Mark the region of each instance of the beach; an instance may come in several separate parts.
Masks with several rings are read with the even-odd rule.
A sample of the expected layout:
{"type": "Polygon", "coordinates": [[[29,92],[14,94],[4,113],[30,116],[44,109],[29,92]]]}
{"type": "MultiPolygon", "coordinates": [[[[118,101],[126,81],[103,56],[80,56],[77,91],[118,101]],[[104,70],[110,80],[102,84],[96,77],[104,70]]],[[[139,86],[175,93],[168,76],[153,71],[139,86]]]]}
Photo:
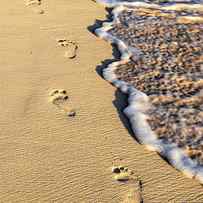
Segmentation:
{"type": "Polygon", "coordinates": [[[67,1],[63,0],[42,0],[38,5],[15,0],[11,2],[4,2],[0,10],[1,15],[0,26],[0,40],[1,44],[0,53],[0,84],[1,88],[0,105],[1,110],[0,121],[1,136],[0,143],[0,175],[1,179],[0,186],[0,202],[32,202],[103,203],[107,202],[114,203],[125,202],[127,196],[134,189],[139,191],[138,180],[142,181],[142,197],[144,202],[155,203],[180,202],[199,203],[203,202],[203,196],[202,185],[197,181],[188,178],[173,167],[155,152],[150,152],[136,140],[127,118],[122,111],[127,105],[127,96],[122,93],[102,78],[101,72],[114,58],[118,53],[111,45],[97,37],[94,33],[95,28],[101,26],[100,22],[106,20],[107,12],[104,7],[90,0],[67,1]],[[125,166],[130,171],[129,180],[123,182],[116,180],[112,171],[112,166],[125,166]],[[68,52],[68,47],[72,47],[73,53],[68,52]]]}

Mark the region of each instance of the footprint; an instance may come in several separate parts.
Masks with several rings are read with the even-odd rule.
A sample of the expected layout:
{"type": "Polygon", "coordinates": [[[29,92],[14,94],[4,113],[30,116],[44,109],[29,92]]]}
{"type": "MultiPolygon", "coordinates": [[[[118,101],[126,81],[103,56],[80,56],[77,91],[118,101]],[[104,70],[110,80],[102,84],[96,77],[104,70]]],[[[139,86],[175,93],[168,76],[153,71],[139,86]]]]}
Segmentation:
{"type": "Polygon", "coordinates": [[[71,117],[75,117],[76,115],[76,110],[74,109],[72,109],[68,112],[68,116],[71,117]]]}
{"type": "Polygon", "coordinates": [[[67,94],[67,91],[63,89],[55,89],[51,91],[49,95],[50,97],[50,101],[55,105],[59,107],[63,107],[69,98],[67,94]]]}
{"type": "Polygon", "coordinates": [[[132,188],[126,196],[123,202],[121,203],[143,203],[142,193],[141,192],[139,188],[133,188],[133,190],[132,188]]]}
{"type": "Polygon", "coordinates": [[[112,169],[112,173],[114,173],[114,179],[118,181],[126,181],[130,180],[130,177],[132,173],[132,171],[129,171],[127,167],[121,166],[113,166],[112,169]]]}
{"type": "Polygon", "coordinates": [[[132,189],[128,192],[126,196],[122,202],[123,203],[143,203],[142,190],[143,192],[142,180],[141,182],[140,178],[133,176],[134,173],[127,168],[129,167],[121,166],[113,166],[112,169],[112,173],[114,173],[114,179],[118,181],[125,182],[129,181],[130,185],[133,185],[132,189]]]}
{"type": "Polygon", "coordinates": [[[54,89],[56,90],[51,91],[50,95],[50,99],[53,104],[58,105],[62,104],[66,101],[68,100],[68,96],[66,90],[62,89],[58,90],[59,89],[54,89]]]}
{"type": "Polygon", "coordinates": [[[57,39],[57,42],[59,46],[63,46],[64,47],[68,46],[68,41],[65,39],[57,39]]]}
{"type": "Polygon", "coordinates": [[[41,0],[26,0],[26,6],[36,5],[40,5],[41,4],[41,0]]]}
{"type": "Polygon", "coordinates": [[[33,9],[34,12],[39,14],[43,14],[44,12],[44,10],[39,7],[41,4],[41,0],[26,0],[26,4],[25,2],[26,6],[28,6],[33,9]]]}
{"type": "Polygon", "coordinates": [[[145,203],[149,202],[145,200],[146,201],[144,201],[142,193],[143,191],[142,181],[138,178],[134,178],[136,179],[133,179],[132,184],[131,182],[132,187],[129,191],[126,196],[122,202],[123,203],[142,203],[147,202],[145,203]]]}
{"type": "Polygon", "coordinates": [[[70,117],[75,117],[76,115],[76,111],[75,109],[71,109],[66,106],[68,105],[66,105],[69,99],[69,96],[67,95],[67,91],[63,89],[55,89],[51,91],[49,95],[50,97],[50,102],[58,107],[58,108],[64,112],[65,112],[66,115],[70,117]]]}
{"type": "Polygon", "coordinates": [[[66,49],[66,50],[64,54],[65,59],[66,58],[70,58],[71,59],[75,58],[77,54],[78,46],[76,42],[70,40],[62,39],[57,39],[57,42],[59,46],[67,48],[66,49]]]}

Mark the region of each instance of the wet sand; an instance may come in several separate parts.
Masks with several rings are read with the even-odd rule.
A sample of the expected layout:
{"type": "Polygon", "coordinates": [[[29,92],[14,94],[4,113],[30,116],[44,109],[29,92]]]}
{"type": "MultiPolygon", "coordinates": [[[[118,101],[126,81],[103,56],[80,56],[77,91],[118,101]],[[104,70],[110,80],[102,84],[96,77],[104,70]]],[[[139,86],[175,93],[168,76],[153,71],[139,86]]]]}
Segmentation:
{"type": "Polygon", "coordinates": [[[126,196],[137,186],[137,178],[141,179],[143,185],[142,196],[145,202],[203,202],[203,196],[202,187],[197,181],[188,179],[153,152],[149,152],[133,138],[129,129],[124,124],[128,125],[125,116],[121,113],[127,99],[97,73],[101,71],[101,62],[108,59],[112,59],[112,47],[92,34],[87,28],[94,23],[95,19],[106,20],[104,8],[89,0],[80,0],[69,2],[62,0],[56,1],[52,0],[44,1],[40,4],[28,5],[23,1],[3,2],[0,11],[2,17],[0,21],[0,40],[1,44],[0,53],[0,84],[1,88],[0,105],[1,112],[0,119],[1,138],[0,143],[0,175],[1,179],[0,186],[0,202],[65,202],[70,203],[83,202],[87,203],[98,202],[110,202],[115,203],[125,201],[126,196]],[[111,166],[123,165],[133,172],[130,176],[130,181],[120,182],[114,179],[111,166]],[[65,40],[69,42],[75,42],[78,47],[75,58],[65,56],[66,51],[70,54],[70,46],[58,44],[59,40],[65,40]],[[73,111],[77,112],[73,117],[68,114],[73,111]]]}

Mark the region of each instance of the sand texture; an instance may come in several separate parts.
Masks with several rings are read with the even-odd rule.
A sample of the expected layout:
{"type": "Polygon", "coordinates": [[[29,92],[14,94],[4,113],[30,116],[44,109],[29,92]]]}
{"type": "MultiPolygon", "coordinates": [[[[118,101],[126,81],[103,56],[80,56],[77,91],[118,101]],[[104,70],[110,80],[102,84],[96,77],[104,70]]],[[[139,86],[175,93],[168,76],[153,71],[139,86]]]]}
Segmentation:
{"type": "Polygon", "coordinates": [[[180,202],[199,203],[203,202],[203,192],[202,187],[197,181],[186,178],[180,172],[176,170],[154,152],[150,152],[137,142],[130,129],[127,120],[122,111],[126,105],[126,97],[107,82],[101,78],[100,74],[103,67],[107,65],[112,59],[112,47],[108,44],[95,36],[92,32],[94,26],[99,27],[99,21],[95,24],[95,19],[106,19],[105,8],[89,0],[77,0],[73,1],[61,0],[44,0],[33,2],[13,0],[2,2],[0,9],[1,16],[0,25],[0,78],[0,111],[0,130],[1,134],[0,141],[0,203],[26,202],[97,203],[111,203],[130,202],[133,197],[137,198],[136,191],[140,192],[144,202],[155,203],[180,202]],[[120,165],[127,167],[129,171],[129,180],[124,182],[115,180],[111,167],[120,165]],[[138,187],[137,180],[142,180],[142,191],[138,187]]]}

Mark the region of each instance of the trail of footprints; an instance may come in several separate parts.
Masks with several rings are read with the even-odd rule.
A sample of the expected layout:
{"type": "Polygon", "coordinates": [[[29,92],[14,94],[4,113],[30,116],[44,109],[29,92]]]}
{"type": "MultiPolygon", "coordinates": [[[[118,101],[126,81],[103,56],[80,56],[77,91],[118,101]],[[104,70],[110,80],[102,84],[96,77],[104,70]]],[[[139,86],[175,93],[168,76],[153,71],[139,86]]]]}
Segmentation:
{"type": "MultiPolygon", "coordinates": [[[[75,109],[71,109],[67,108],[67,103],[69,100],[69,96],[67,95],[67,91],[63,89],[54,89],[56,90],[52,90],[50,94],[50,101],[61,110],[68,116],[71,117],[75,117],[76,115],[76,111],[75,109]]],[[[58,39],[56,40],[58,45],[61,47],[65,48],[64,58],[65,57],[71,59],[75,58],[77,54],[77,52],[78,46],[76,42],[70,40],[66,40],[65,38],[61,39],[58,39]]]]}
{"type": "MultiPolygon", "coordinates": [[[[75,117],[76,115],[76,110],[72,109],[69,109],[67,103],[69,100],[66,90],[62,89],[54,89],[49,93],[51,103],[55,105],[59,109],[66,113],[67,116],[71,117],[75,117]]],[[[65,39],[66,38],[61,38],[56,40],[58,45],[59,46],[65,49],[64,53],[64,57],[67,58],[72,59],[76,57],[78,48],[78,44],[74,41],[65,39]]],[[[44,13],[44,10],[41,9],[42,0],[25,0],[25,5],[30,8],[34,10],[33,11],[37,13],[42,14],[44,13]]]]}
{"type": "Polygon", "coordinates": [[[75,117],[76,115],[76,110],[72,109],[71,110],[68,106],[67,108],[67,103],[69,99],[69,96],[67,95],[67,91],[63,89],[56,89],[51,91],[49,97],[50,95],[50,102],[56,106],[58,108],[64,112],[65,112],[66,115],[70,117],[75,117]]]}
{"type": "MultiPolygon", "coordinates": [[[[50,94],[50,98],[51,102],[55,105],[61,110],[62,110],[70,117],[75,117],[76,115],[76,111],[73,109],[67,109],[66,104],[68,102],[69,98],[67,94],[66,90],[62,89],[54,89],[56,90],[52,90],[50,94]]],[[[55,40],[57,41],[58,46],[65,48],[64,58],[65,57],[71,59],[75,58],[77,54],[77,52],[78,46],[76,42],[70,40],[66,40],[64,37],[63,39],[59,39],[55,40]]]]}
{"type": "MultiPolygon", "coordinates": [[[[122,203],[143,203],[142,192],[142,188],[141,181],[139,180],[135,180],[132,176],[133,172],[128,169],[127,167],[123,166],[113,166],[112,168],[112,172],[114,175],[114,179],[117,181],[126,182],[132,180],[134,186],[129,192],[124,199],[122,203]]],[[[64,89],[55,89],[50,92],[49,97],[51,103],[64,112],[67,116],[71,117],[75,117],[76,115],[76,110],[68,107],[67,108],[67,104],[70,98],[69,97],[66,90],[64,89]]],[[[58,45],[61,47],[65,48],[64,57],[67,58],[72,59],[76,57],[77,56],[78,44],[74,41],[68,40],[64,38],[62,38],[56,40],[58,45]]],[[[34,10],[40,14],[44,14],[44,11],[36,6],[41,6],[41,0],[26,0],[26,6],[33,7],[36,9],[34,10]]]]}

